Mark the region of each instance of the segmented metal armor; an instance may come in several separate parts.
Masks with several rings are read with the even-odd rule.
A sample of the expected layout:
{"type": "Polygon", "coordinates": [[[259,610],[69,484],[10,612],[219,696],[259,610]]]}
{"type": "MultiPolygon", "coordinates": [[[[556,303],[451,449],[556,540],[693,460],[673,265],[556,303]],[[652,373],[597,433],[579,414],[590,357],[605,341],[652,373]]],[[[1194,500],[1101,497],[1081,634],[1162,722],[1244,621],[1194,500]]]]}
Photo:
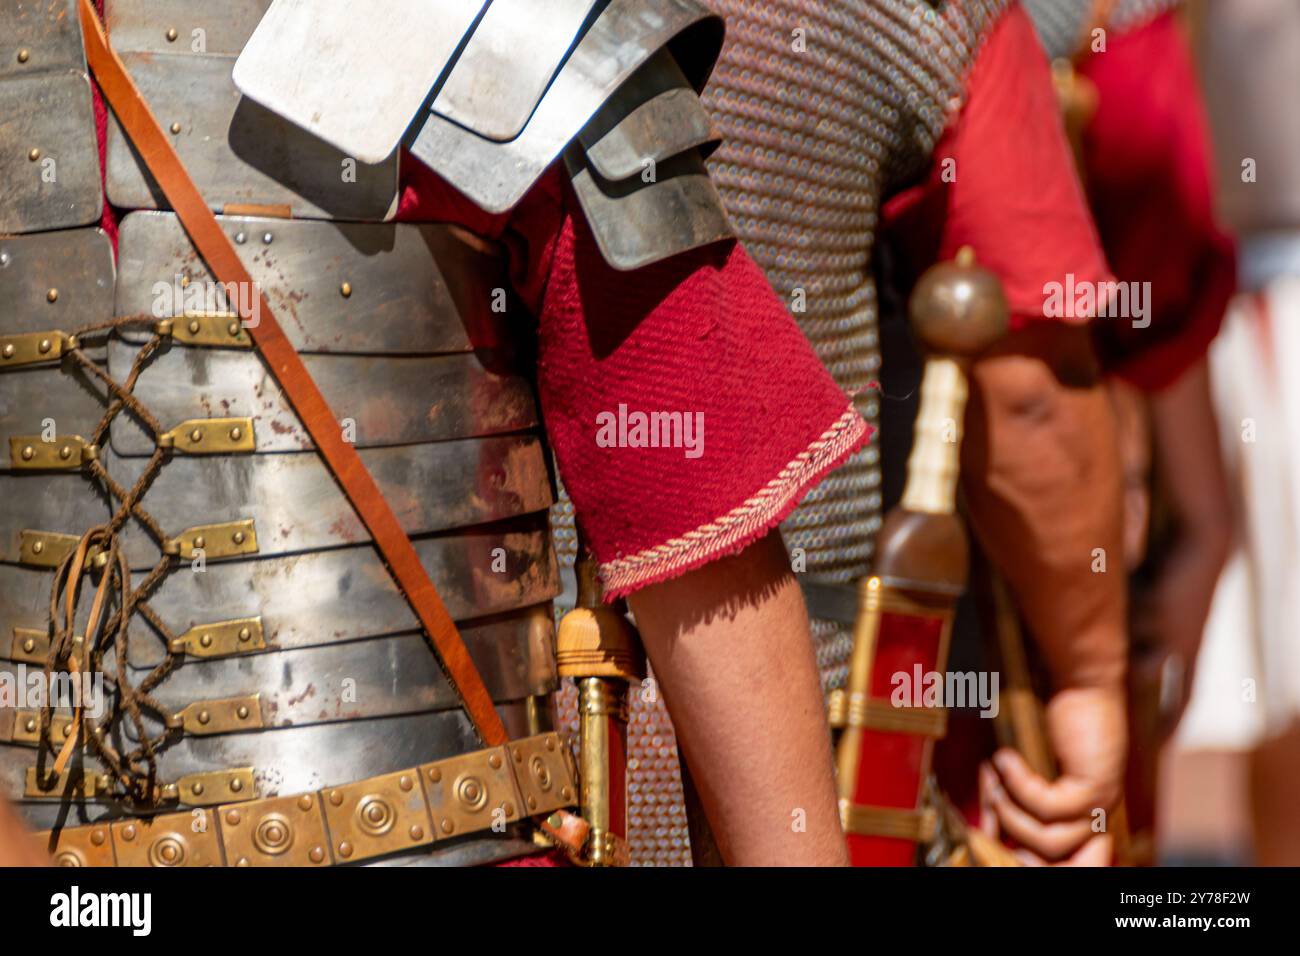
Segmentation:
{"type": "Polygon", "coordinates": [[[1072,57],[1090,41],[1089,33],[1093,28],[1101,26],[1122,31],[1130,29],[1182,4],[1183,0],[1114,0],[1110,3],[1079,0],[1022,0],[1023,5],[1030,16],[1045,50],[1051,59],[1072,57]]]}
{"type": "MultiPolygon", "coordinates": [[[[272,60],[301,64],[312,46],[293,51],[295,17],[327,32],[329,15],[362,16],[287,0],[106,0],[109,38],[334,411],[407,532],[465,639],[513,742],[485,751],[416,619],[230,303],[239,290],[219,288],[121,127],[110,117],[106,168],[108,199],[123,209],[117,263],[101,229],[100,167],[76,2],[3,2],[0,23],[0,421],[11,452],[0,470],[0,670],[83,670],[106,677],[107,711],[88,714],[70,763],[52,772],[75,715],[53,707],[0,708],[0,789],[37,828],[60,827],[59,861],[71,865],[470,863],[510,857],[535,847],[523,818],[577,802],[571,764],[551,726],[557,682],[551,600],[560,589],[546,513],[554,497],[530,379],[510,339],[520,320],[495,308],[508,284],[500,251],[454,227],[385,223],[396,207],[397,142],[378,157],[351,150],[261,91],[267,59],[240,55],[272,44],[272,60]]],[[[487,211],[509,210],[561,155],[602,250],[615,267],[632,268],[732,234],[702,164],[709,123],[697,96],[721,40],[720,22],[692,0],[579,0],[549,5],[545,24],[520,0],[495,0],[433,15],[450,45],[421,86],[399,134],[414,153],[487,211]],[[673,174],[641,177],[645,157],[673,174]]]]}

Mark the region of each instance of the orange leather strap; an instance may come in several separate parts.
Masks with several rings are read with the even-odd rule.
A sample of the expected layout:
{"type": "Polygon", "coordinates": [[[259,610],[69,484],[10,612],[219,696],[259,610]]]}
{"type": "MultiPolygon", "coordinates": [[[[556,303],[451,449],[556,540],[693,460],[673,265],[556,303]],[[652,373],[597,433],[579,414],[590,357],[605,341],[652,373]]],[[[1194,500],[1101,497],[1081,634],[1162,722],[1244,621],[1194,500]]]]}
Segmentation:
{"type": "MultiPolygon", "coordinates": [[[[264,295],[260,299],[260,317],[252,310],[250,296],[237,296],[242,317],[253,340],[327,464],[369,532],[394,579],[436,647],[449,678],[463,700],[467,713],[487,746],[506,744],[508,735],[462,639],[404,530],[353,446],[343,439],[342,429],[296,351],[283,332],[264,295]]],[[[208,266],[220,281],[253,288],[253,281],[127,71],[110,46],[91,0],[78,0],[88,64],[119,121],[208,266]]]]}

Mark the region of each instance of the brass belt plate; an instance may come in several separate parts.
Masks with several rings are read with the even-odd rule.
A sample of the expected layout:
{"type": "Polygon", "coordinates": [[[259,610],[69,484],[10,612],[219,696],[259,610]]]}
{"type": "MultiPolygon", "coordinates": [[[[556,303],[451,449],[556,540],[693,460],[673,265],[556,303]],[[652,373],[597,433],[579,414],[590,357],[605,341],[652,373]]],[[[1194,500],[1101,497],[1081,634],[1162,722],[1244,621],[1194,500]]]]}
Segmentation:
{"type": "Polygon", "coordinates": [[[423,765],[419,768],[439,839],[490,829],[495,822],[512,823],[520,818],[520,799],[509,764],[510,758],[507,747],[503,746],[423,765]]]}
{"type": "Polygon", "coordinates": [[[184,421],[159,437],[158,446],[191,455],[252,453],[256,449],[252,417],[191,419],[184,421]]]}
{"type": "Polygon", "coordinates": [[[111,824],[111,837],[116,853],[118,867],[188,867],[221,866],[223,862],[216,822],[208,818],[205,826],[195,828],[196,821],[203,818],[187,810],[146,819],[134,819],[111,824]]]}
{"type": "Polygon", "coordinates": [[[253,767],[242,767],[232,769],[195,773],[180,777],[175,784],[178,797],[182,803],[191,806],[209,806],[227,803],[255,800],[256,790],[253,767]]]}
{"type": "Polygon", "coordinates": [[[179,554],[182,559],[191,560],[201,552],[205,558],[213,559],[258,553],[256,532],[253,519],[243,519],[231,522],[200,526],[188,529],[168,542],[170,552],[179,554]]]}
{"type": "Polygon", "coordinates": [[[170,323],[170,333],[173,339],[186,345],[248,349],[253,347],[253,343],[238,314],[223,312],[201,312],[187,311],[181,318],[165,320],[170,323]]]}
{"type": "Polygon", "coordinates": [[[14,436],[9,439],[11,467],[16,470],[42,470],[79,471],[84,463],[98,459],[98,446],[87,442],[80,436],[75,435],[47,442],[40,436],[14,436]]]}
{"type": "Polygon", "coordinates": [[[199,658],[213,658],[264,650],[266,646],[261,618],[253,617],[193,626],[170,643],[171,651],[199,658]]]}
{"type": "Polygon", "coordinates": [[[108,825],[101,824],[64,829],[56,834],[54,846],[50,846],[49,832],[36,835],[42,850],[50,851],[56,866],[64,867],[113,867],[116,863],[108,825]]]}
{"type": "Polygon", "coordinates": [[[174,715],[188,735],[203,736],[263,728],[263,721],[259,693],[245,696],[193,702],[174,715]]]}
{"type": "MultiPolygon", "coordinates": [[[[39,664],[44,665],[50,649],[51,639],[47,631],[34,629],[15,627],[9,658],[15,662],[39,664]]],[[[82,635],[74,635],[70,661],[74,665],[80,665],[82,649],[85,640],[82,635]]]]}
{"type": "Polygon", "coordinates": [[[20,533],[20,542],[19,563],[42,568],[57,569],[67,555],[75,550],[81,539],[76,535],[23,529],[20,533]]]}
{"type": "Polygon", "coordinates": [[[319,794],[303,794],[259,801],[255,805],[225,809],[220,818],[221,835],[228,866],[300,866],[329,865],[332,861],[319,794]]]}
{"type": "Polygon", "coordinates": [[[507,745],[515,767],[515,774],[524,802],[526,815],[545,814],[573,804],[576,799],[576,777],[570,755],[557,733],[548,734],[527,738],[507,745]]]}
{"type": "Polygon", "coordinates": [[[0,369],[12,368],[58,360],[76,342],[72,337],[61,331],[54,331],[26,333],[0,336],[0,369]]]}
{"type": "Polygon", "coordinates": [[[414,768],[339,787],[323,789],[320,793],[333,844],[333,852],[340,862],[352,862],[432,843],[434,835],[418,769],[414,768]]]}

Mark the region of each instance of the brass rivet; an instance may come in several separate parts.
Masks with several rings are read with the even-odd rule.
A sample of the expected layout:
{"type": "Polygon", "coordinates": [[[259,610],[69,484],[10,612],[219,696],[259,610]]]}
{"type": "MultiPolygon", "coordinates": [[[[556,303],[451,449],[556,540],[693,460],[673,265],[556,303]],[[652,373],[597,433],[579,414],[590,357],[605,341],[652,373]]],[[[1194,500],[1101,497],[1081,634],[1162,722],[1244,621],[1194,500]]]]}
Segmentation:
{"type": "Polygon", "coordinates": [[[499,769],[501,766],[501,760],[499,754],[494,753],[489,758],[488,762],[490,767],[494,769],[499,769]]]}
{"type": "Polygon", "coordinates": [[[188,328],[191,334],[196,334],[200,331],[201,325],[197,320],[194,320],[189,323],[188,328]]]}
{"type": "Polygon", "coordinates": [[[43,553],[44,549],[44,542],[38,540],[32,544],[32,550],[34,554],[39,554],[43,553]]]}
{"type": "Polygon", "coordinates": [[[21,455],[24,460],[30,461],[34,456],[34,448],[31,446],[25,446],[22,450],[21,455]]]}
{"type": "Polygon", "coordinates": [[[37,722],[33,719],[28,719],[25,723],[24,727],[26,732],[30,733],[35,731],[37,726],[37,722]]]}
{"type": "Polygon", "coordinates": [[[104,844],[106,836],[102,829],[95,829],[91,835],[91,841],[93,845],[100,846],[104,844]]]}
{"type": "Polygon", "coordinates": [[[549,735],[546,740],[546,747],[548,751],[554,751],[556,745],[555,738],[549,735]]]}
{"type": "MultiPolygon", "coordinates": [[[[53,342],[48,339],[42,339],[38,345],[38,350],[43,354],[49,352],[52,348],[53,342]]],[[[49,300],[51,301],[57,298],[57,290],[51,290],[51,293],[47,295],[47,299],[51,295],[54,297],[49,300]]]]}
{"type": "Polygon", "coordinates": [[[197,549],[201,549],[205,547],[206,541],[204,536],[200,535],[195,537],[193,543],[193,547],[197,549]]]}
{"type": "Polygon", "coordinates": [[[513,804],[510,800],[503,803],[502,807],[506,816],[511,818],[515,813],[515,809],[513,804]]]}
{"type": "Polygon", "coordinates": [[[35,641],[28,637],[23,643],[22,647],[24,652],[29,653],[33,652],[35,648],[35,641]]]}
{"type": "Polygon", "coordinates": [[[341,857],[347,858],[351,856],[353,852],[353,847],[349,842],[343,841],[338,846],[338,851],[341,857]]]}
{"type": "Polygon", "coordinates": [[[247,857],[241,857],[237,860],[236,865],[238,867],[246,867],[251,866],[251,864],[247,857]]]}
{"type": "Polygon", "coordinates": [[[313,804],[312,796],[304,794],[299,798],[298,803],[299,808],[304,811],[311,811],[313,804]]]}
{"type": "Polygon", "coordinates": [[[242,779],[236,777],[230,782],[229,789],[233,792],[237,793],[242,792],[243,786],[242,779]]]}
{"type": "Polygon", "coordinates": [[[402,775],[399,779],[399,787],[404,791],[412,790],[413,782],[408,775],[402,775]]]}
{"type": "Polygon", "coordinates": [[[194,443],[200,442],[204,434],[201,428],[193,428],[189,434],[190,441],[194,443]]]}
{"type": "Polygon", "coordinates": [[[231,810],[227,812],[225,819],[228,825],[238,825],[241,820],[241,816],[237,810],[231,810]]]}
{"type": "Polygon", "coordinates": [[[417,825],[413,825],[409,831],[410,836],[412,840],[417,841],[422,840],[424,835],[421,827],[417,825]]]}
{"type": "Polygon", "coordinates": [[[537,805],[537,801],[535,797],[529,796],[527,800],[528,805],[530,809],[536,809],[537,805]]]}
{"type": "Polygon", "coordinates": [[[62,731],[62,736],[65,737],[70,736],[72,731],[72,723],[68,723],[63,726],[62,731]]]}
{"type": "Polygon", "coordinates": [[[352,290],[350,283],[345,281],[340,285],[340,291],[343,297],[347,298],[351,296],[352,290]]]}
{"type": "Polygon", "coordinates": [[[27,63],[30,57],[30,51],[26,48],[18,50],[17,59],[19,63],[27,63]]]}
{"type": "Polygon", "coordinates": [[[442,776],[440,771],[437,767],[428,769],[428,776],[431,782],[435,783],[440,782],[442,776]]]}
{"type": "Polygon", "coordinates": [[[343,794],[338,790],[332,790],[329,795],[330,803],[336,807],[341,805],[343,801],[343,794]]]}
{"type": "Polygon", "coordinates": [[[267,245],[271,244],[273,240],[273,234],[269,232],[265,232],[262,238],[263,243],[267,245]]]}
{"type": "Polygon", "coordinates": [[[182,275],[181,280],[181,288],[187,288],[191,281],[190,276],[186,275],[182,275]]]}
{"type": "Polygon", "coordinates": [[[236,712],[239,719],[246,719],[249,715],[249,707],[242,705],[238,707],[236,712]]]}
{"type": "Polygon", "coordinates": [[[566,786],[561,788],[561,795],[563,799],[567,801],[571,800],[571,793],[570,789],[566,786]]]}
{"type": "Polygon", "coordinates": [[[213,642],[212,636],[206,633],[200,636],[199,643],[204,647],[210,647],[213,642]]]}
{"type": "Polygon", "coordinates": [[[242,642],[248,641],[251,637],[251,631],[247,626],[240,629],[238,635],[238,639],[242,642]]]}
{"type": "Polygon", "coordinates": [[[166,33],[166,38],[169,42],[173,42],[177,39],[178,35],[177,30],[173,27],[168,29],[166,33]]]}
{"type": "Polygon", "coordinates": [[[53,303],[57,301],[59,297],[59,289],[51,287],[47,292],[46,296],[48,303],[53,303]]]}
{"type": "Polygon", "coordinates": [[[513,756],[516,762],[522,762],[523,757],[520,749],[516,747],[512,749],[513,756]]]}
{"type": "Polygon", "coordinates": [[[230,431],[229,436],[232,441],[239,441],[242,437],[242,429],[235,425],[230,431]]]}
{"type": "Polygon", "coordinates": [[[199,723],[205,725],[209,723],[211,718],[210,713],[206,710],[201,710],[198,715],[198,719],[199,723]]]}
{"type": "Polygon", "coordinates": [[[455,828],[453,822],[448,818],[444,818],[441,822],[441,829],[446,834],[451,834],[455,828]]]}
{"type": "Polygon", "coordinates": [[[128,842],[134,840],[136,834],[136,830],[134,824],[128,824],[122,831],[123,838],[128,842]]]}
{"type": "Polygon", "coordinates": [[[227,331],[230,336],[234,337],[238,335],[240,330],[240,324],[237,322],[232,322],[227,326],[227,331]]]}
{"type": "Polygon", "coordinates": [[[241,531],[237,531],[232,535],[232,539],[236,545],[243,545],[246,535],[241,531]]]}
{"type": "Polygon", "coordinates": [[[180,134],[182,127],[181,123],[177,122],[173,122],[170,127],[171,132],[174,134],[180,134]]]}
{"type": "Polygon", "coordinates": [[[324,849],[318,846],[312,848],[309,854],[311,861],[315,863],[319,863],[323,861],[324,857],[324,849]]]}
{"type": "Polygon", "coordinates": [[[235,236],[235,242],[238,244],[244,244],[246,240],[246,234],[243,232],[238,232],[235,236]]]}
{"type": "Polygon", "coordinates": [[[202,782],[195,782],[192,787],[192,792],[197,795],[200,795],[204,792],[205,788],[202,782]]]}
{"type": "Polygon", "coordinates": [[[4,358],[11,358],[15,353],[15,346],[11,343],[7,343],[3,349],[3,354],[4,358]]]}
{"type": "Polygon", "coordinates": [[[68,460],[72,454],[72,450],[71,446],[63,446],[60,450],[59,455],[61,459],[68,460]]]}
{"type": "Polygon", "coordinates": [[[39,148],[32,147],[29,151],[28,155],[29,161],[34,162],[40,159],[41,153],[39,148]]]}

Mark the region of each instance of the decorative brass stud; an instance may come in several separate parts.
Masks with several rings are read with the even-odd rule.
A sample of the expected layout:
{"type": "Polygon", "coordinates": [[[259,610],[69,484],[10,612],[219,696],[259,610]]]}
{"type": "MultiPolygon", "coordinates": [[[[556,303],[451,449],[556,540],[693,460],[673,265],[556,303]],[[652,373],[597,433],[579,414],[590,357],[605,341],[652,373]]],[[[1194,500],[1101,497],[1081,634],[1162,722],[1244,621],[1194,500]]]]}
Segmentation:
{"type": "Polygon", "coordinates": [[[201,325],[197,320],[193,320],[188,324],[188,328],[191,334],[196,334],[200,331],[201,325]]]}
{"type": "Polygon", "coordinates": [[[173,42],[177,39],[178,35],[178,31],[173,27],[166,30],[166,38],[169,42],[173,42]]]}
{"type": "Polygon", "coordinates": [[[199,428],[195,428],[190,431],[189,436],[192,443],[197,443],[201,441],[203,437],[203,431],[199,428]]]}
{"type": "Polygon", "coordinates": [[[134,824],[128,824],[122,831],[122,836],[124,840],[128,842],[133,841],[136,835],[136,829],[134,824]]]}
{"type": "Polygon", "coordinates": [[[305,812],[311,810],[313,806],[313,800],[310,795],[304,794],[299,798],[298,803],[299,808],[305,812]]]}
{"type": "MultiPolygon", "coordinates": [[[[59,299],[59,292],[57,288],[50,288],[46,293],[47,302],[54,303],[59,299]]],[[[47,348],[43,348],[42,351],[47,351],[47,348]]],[[[44,342],[49,340],[43,340],[42,345],[44,345],[44,342]]]]}
{"type": "Polygon", "coordinates": [[[237,322],[231,322],[227,327],[228,334],[233,337],[238,336],[240,329],[240,324],[237,322]]]}
{"type": "Polygon", "coordinates": [[[92,845],[101,846],[105,843],[106,835],[102,829],[96,829],[92,831],[91,838],[92,845]]]}
{"type": "Polygon", "coordinates": [[[231,809],[227,812],[225,819],[227,824],[233,826],[238,825],[241,821],[241,816],[239,811],[231,809]]]}
{"type": "Polygon", "coordinates": [[[194,548],[201,549],[205,547],[206,541],[204,536],[200,535],[195,538],[193,544],[194,548]]]}
{"type": "Polygon", "coordinates": [[[196,795],[202,795],[205,791],[205,785],[200,781],[193,784],[191,788],[192,792],[196,795]]]}
{"type": "Polygon", "coordinates": [[[200,636],[199,643],[204,647],[210,647],[214,643],[210,634],[206,633],[200,636]]]}
{"type": "Polygon", "coordinates": [[[4,346],[2,354],[5,359],[12,358],[16,351],[14,346],[12,343],[8,343],[4,346]]]}
{"type": "Polygon", "coordinates": [[[71,458],[72,452],[71,446],[64,445],[59,452],[59,457],[63,460],[67,460],[71,458]]]}
{"type": "Polygon", "coordinates": [[[422,827],[416,825],[412,825],[409,831],[410,838],[414,841],[419,841],[423,839],[424,835],[422,827]]]}
{"type": "Polygon", "coordinates": [[[239,719],[246,719],[249,715],[249,707],[242,705],[237,708],[236,712],[239,719]]]}
{"type": "Polygon", "coordinates": [[[399,787],[404,791],[410,791],[413,786],[413,782],[409,776],[404,774],[399,779],[399,787]]]}
{"type": "Polygon", "coordinates": [[[329,795],[330,803],[336,807],[341,805],[343,801],[343,794],[338,790],[332,790],[329,795]]]}
{"type": "Polygon", "coordinates": [[[493,753],[488,760],[489,766],[493,769],[499,769],[501,766],[501,760],[499,754],[493,753]]]}
{"type": "Polygon", "coordinates": [[[32,553],[38,555],[44,552],[44,542],[37,540],[32,545],[32,553]]]}
{"type": "MultiPolygon", "coordinates": [[[[53,342],[48,339],[42,339],[38,345],[38,351],[43,354],[49,352],[52,348],[53,342]]],[[[47,299],[52,302],[57,299],[57,290],[52,289],[47,295],[47,299]]]]}
{"type": "MultiPolygon", "coordinates": [[[[251,637],[251,632],[248,627],[244,627],[239,630],[238,639],[242,642],[247,642],[251,637]]],[[[309,800],[311,798],[305,798],[309,800]]]]}
{"type": "Polygon", "coordinates": [[[244,542],[246,537],[244,531],[237,531],[232,535],[232,539],[236,545],[242,545],[244,542]]]}
{"type": "Polygon", "coordinates": [[[173,122],[170,127],[170,131],[174,134],[178,134],[182,131],[182,126],[180,122],[173,122]]]}
{"type": "Polygon", "coordinates": [[[455,826],[451,819],[445,817],[441,822],[440,826],[444,834],[450,834],[454,832],[455,826]]]}
{"type": "Polygon", "coordinates": [[[231,441],[239,441],[242,437],[242,429],[236,425],[230,430],[229,434],[231,441]]]}
{"type": "Polygon", "coordinates": [[[33,719],[30,718],[25,721],[24,728],[27,733],[35,732],[38,723],[33,719]]]}
{"type": "Polygon", "coordinates": [[[436,783],[440,782],[442,775],[440,769],[435,767],[429,769],[428,774],[430,781],[436,783]]]}
{"type": "Polygon", "coordinates": [[[35,162],[40,159],[41,153],[39,148],[34,147],[29,150],[28,157],[30,162],[35,162]]]}
{"type": "Polygon", "coordinates": [[[199,711],[198,718],[197,718],[200,724],[206,725],[210,722],[211,718],[210,712],[206,710],[199,711]]]}
{"type": "Polygon", "coordinates": [[[263,234],[262,240],[265,245],[270,245],[273,241],[273,235],[270,231],[263,234]]]}
{"type": "Polygon", "coordinates": [[[346,841],[342,841],[338,846],[339,855],[345,858],[349,858],[353,852],[353,848],[350,842],[346,841]]]}
{"type": "Polygon", "coordinates": [[[313,863],[321,863],[324,859],[324,852],[322,847],[317,846],[312,848],[309,853],[309,857],[313,863]]]}
{"type": "Polygon", "coordinates": [[[30,51],[25,48],[18,50],[17,57],[18,62],[23,64],[27,63],[30,58],[30,51]]]}
{"type": "Polygon", "coordinates": [[[340,289],[341,295],[345,298],[351,297],[352,291],[352,287],[350,282],[345,281],[341,284],[340,289]]]}
{"type": "Polygon", "coordinates": [[[22,648],[25,653],[32,653],[35,648],[35,641],[31,638],[26,638],[22,644],[22,648]]]}
{"type": "Polygon", "coordinates": [[[22,448],[21,457],[26,461],[31,461],[35,453],[34,447],[29,445],[22,448]]]}
{"type": "Polygon", "coordinates": [[[229,788],[232,792],[237,793],[242,792],[243,786],[243,782],[240,778],[236,777],[229,783],[229,788]]]}

